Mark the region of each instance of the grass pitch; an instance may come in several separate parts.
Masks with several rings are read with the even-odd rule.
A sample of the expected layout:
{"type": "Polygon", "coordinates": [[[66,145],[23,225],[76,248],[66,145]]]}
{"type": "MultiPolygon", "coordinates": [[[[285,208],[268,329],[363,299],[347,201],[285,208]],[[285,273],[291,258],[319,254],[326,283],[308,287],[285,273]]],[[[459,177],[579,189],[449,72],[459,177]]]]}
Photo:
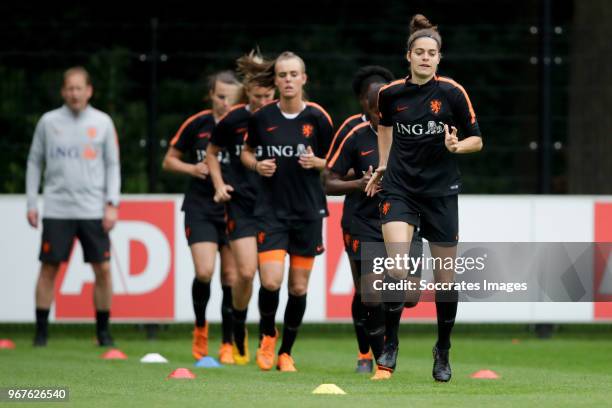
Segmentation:
{"type": "MultiPolygon", "coordinates": [[[[16,344],[15,350],[0,350],[0,387],[19,386],[67,386],[70,391],[70,402],[54,405],[132,407],[272,407],[281,406],[304,407],[317,406],[352,407],[363,406],[458,407],[491,406],[497,407],[546,406],[609,406],[612,400],[612,331],[609,326],[565,326],[549,340],[540,340],[520,326],[478,326],[460,325],[456,327],[451,354],[453,378],[449,384],[434,383],[431,377],[431,350],[435,337],[435,327],[431,325],[411,325],[402,327],[398,368],[390,382],[371,382],[368,375],[360,375],[353,372],[356,361],[356,344],[350,325],[306,326],[299,335],[293,353],[299,373],[260,372],[254,363],[244,367],[230,366],[213,369],[195,368],[190,353],[190,327],[178,324],[160,332],[156,340],[148,340],[132,326],[114,326],[116,345],[130,357],[124,361],[107,361],[100,358],[103,350],[93,344],[93,326],[52,326],[48,348],[36,349],[31,346],[32,326],[0,325],[0,338],[12,338],[16,344]],[[312,391],[321,383],[333,383],[342,388],[348,395],[313,395],[312,391]],[[177,367],[189,367],[198,377],[194,380],[167,380],[166,376],[177,367]],[[169,360],[169,364],[140,364],[139,359],[147,352],[159,352],[169,360]],[[501,375],[499,380],[472,380],[469,375],[480,369],[492,369],[501,375]]],[[[210,349],[217,351],[220,327],[212,325],[210,349]]],[[[249,347],[253,357],[257,341],[251,336],[249,347]]],[[[250,326],[251,333],[256,333],[255,327],[250,326]]]]}

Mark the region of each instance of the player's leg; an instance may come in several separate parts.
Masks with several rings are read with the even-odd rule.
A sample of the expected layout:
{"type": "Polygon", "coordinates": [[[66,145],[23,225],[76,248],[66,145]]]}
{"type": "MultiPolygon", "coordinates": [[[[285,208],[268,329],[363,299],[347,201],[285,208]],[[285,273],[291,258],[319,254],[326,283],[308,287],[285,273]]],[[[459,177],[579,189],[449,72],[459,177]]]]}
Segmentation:
{"type": "Polygon", "coordinates": [[[233,327],[232,288],[236,281],[237,269],[235,258],[228,244],[224,244],[220,249],[221,261],[221,275],[222,293],[223,293],[221,310],[222,318],[222,341],[219,352],[219,359],[222,364],[235,364],[232,352],[232,345],[233,337],[232,333],[233,327]]]}
{"type": "MultiPolygon", "coordinates": [[[[458,231],[458,216],[457,195],[427,200],[427,205],[422,206],[426,209],[423,219],[424,236],[430,241],[431,254],[434,259],[445,259],[450,258],[455,259],[457,251],[458,231]]],[[[436,291],[435,296],[438,331],[438,339],[433,349],[434,363],[432,374],[436,381],[446,382],[451,379],[452,373],[449,361],[449,352],[451,345],[451,333],[454,326],[458,305],[458,291],[454,289],[436,291]]],[[[454,283],[454,269],[449,263],[446,269],[447,263],[435,263],[434,278],[437,283],[454,283]]]]}
{"type": "Polygon", "coordinates": [[[259,231],[257,235],[258,256],[260,283],[258,302],[260,317],[259,329],[260,335],[260,343],[256,355],[256,361],[260,369],[266,371],[274,367],[276,342],[279,336],[275,324],[275,317],[279,302],[279,294],[284,275],[285,261],[289,240],[289,232],[287,223],[271,216],[260,219],[259,231]]]}
{"type": "Polygon", "coordinates": [[[282,343],[278,353],[278,360],[277,369],[284,372],[292,372],[296,370],[291,353],[294,344],[305,313],[309,278],[314,264],[315,256],[323,253],[324,249],[322,241],[322,219],[291,222],[288,251],[290,255],[290,264],[288,284],[288,298],[284,318],[282,343]]]}
{"type": "Polygon", "coordinates": [[[110,257],[110,241],[108,233],[105,232],[102,225],[102,220],[79,220],[77,223],[77,236],[83,249],[84,259],[85,263],[90,263],[94,272],[95,279],[93,300],[96,313],[96,334],[99,346],[112,346],[114,343],[111,335],[109,326],[112,295],[112,289],[110,257]]]}
{"type": "Polygon", "coordinates": [[[258,302],[260,317],[260,322],[259,326],[260,334],[260,343],[256,355],[256,361],[260,369],[266,371],[271,369],[274,365],[276,342],[279,336],[275,324],[275,318],[279,303],[279,295],[280,289],[283,279],[286,251],[283,249],[270,249],[259,252],[258,256],[259,262],[260,286],[258,302]]]}
{"type": "Polygon", "coordinates": [[[360,284],[360,272],[357,267],[357,263],[355,260],[356,255],[352,247],[353,240],[351,234],[347,231],[343,231],[343,238],[346,254],[349,260],[350,267],[354,285],[354,292],[351,307],[351,312],[358,348],[358,355],[356,371],[362,373],[371,372],[373,367],[373,362],[367,332],[365,328],[366,313],[362,302],[360,284]]]}
{"type": "Polygon", "coordinates": [[[43,218],[42,223],[43,229],[39,259],[41,262],[40,270],[36,285],[35,294],[36,308],[35,312],[36,316],[36,329],[33,344],[39,347],[46,346],[48,337],[48,323],[49,311],[53,301],[55,281],[61,263],[68,259],[76,230],[76,222],[72,220],[49,219],[43,218]]]}
{"type": "Polygon", "coordinates": [[[257,268],[257,244],[255,236],[247,236],[247,237],[236,239],[229,242],[236,261],[237,273],[236,279],[232,287],[233,313],[234,360],[239,364],[246,364],[249,360],[247,332],[245,326],[247,315],[248,305],[252,295],[253,281],[257,268]]]}
{"type": "Polygon", "coordinates": [[[207,220],[199,218],[197,214],[185,212],[185,230],[194,266],[195,274],[192,284],[192,300],[195,317],[195,325],[193,333],[192,350],[193,357],[198,360],[203,357],[208,355],[208,325],[206,319],[206,310],[210,296],[211,279],[214,271],[216,256],[218,249],[219,236],[217,226],[213,223],[207,220]]]}

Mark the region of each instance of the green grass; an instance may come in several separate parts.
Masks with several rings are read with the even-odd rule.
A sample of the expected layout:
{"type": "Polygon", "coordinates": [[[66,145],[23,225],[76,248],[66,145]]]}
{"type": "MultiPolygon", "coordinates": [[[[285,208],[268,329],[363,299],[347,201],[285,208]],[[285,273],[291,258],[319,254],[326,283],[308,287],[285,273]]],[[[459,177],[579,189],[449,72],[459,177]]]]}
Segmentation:
{"type": "MultiPolygon", "coordinates": [[[[103,350],[93,345],[92,326],[52,326],[52,337],[47,348],[35,349],[30,345],[32,326],[0,325],[0,338],[12,338],[17,346],[15,350],[0,350],[0,386],[67,386],[70,390],[70,405],[81,406],[145,407],[236,406],[262,407],[291,406],[295,408],[313,406],[355,407],[362,406],[456,407],[471,406],[511,407],[534,406],[541,407],[609,406],[612,399],[612,331],[609,326],[563,328],[548,340],[540,340],[519,326],[460,326],[456,328],[451,357],[454,378],[447,384],[436,384],[431,378],[431,349],[434,339],[435,327],[431,325],[403,326],[398,369],[390,381],[373,383],[366,376],[353,373],[357,348],[350,327],[343,325],[306,326],[297,341],[293,352],[299,373],[260,372],[255,365],[209,369],[194,368],[190,353],[190,328],[182,324],[160,331],[157,340],[149,341],[131,326],[117,326],[114,332],[118,347],[130,357],[127,361],[106,361],[99,358],[103,350]],[[194,380],[165,380],[168,373],[176,367],[189,367],[198,377],[194,380]],[[348,395],[311,395],[312,390],[321,383],[335,383],[348,395]],[[169,364],[141,364],[138,359],[147,352],[159,352],[170,360],[169,364]],[[500,380],[477,380],[469,378],[472,372],[485,368],[494,370],[502,376],[500,380]],[[512,339],[520,339],[517,345],[512,339]]],[[[217,351],[219,327],[211,327],[212,349],[217,351]]],[[[257,344],[252,340],[249,346],[253,355],[257,344]]]]}

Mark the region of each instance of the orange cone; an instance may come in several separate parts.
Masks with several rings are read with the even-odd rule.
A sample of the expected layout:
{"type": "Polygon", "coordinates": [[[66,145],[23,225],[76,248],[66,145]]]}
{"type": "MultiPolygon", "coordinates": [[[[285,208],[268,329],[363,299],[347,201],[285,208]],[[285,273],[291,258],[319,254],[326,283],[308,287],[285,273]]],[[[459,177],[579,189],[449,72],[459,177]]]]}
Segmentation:
{"type": "Polygon", "coordinates": [[[123,360],[127,359],[127,355],[120,350],[118,349],[110,349],[101,356],[102,359],[111,360],[123,360]]]}
{"type": "Polygon", "coordinates": [[[189,369],[185,368],[178,368],[168,375],[167,379],[194,379],[196,378],[195,374],[190,371],[189,369]]]}
{"type": "Polygon", "coordinates": [[[9,339],[0,339],[0,349],[14,349],[15,347],[15,345],[13,341],[9,339]]]}
{"type": "Polygon", "coordinates": [[[512,344],[519,344],[521,343],[520,339],[516,338],[515,338],[513,339],[512,340],[512,344]]]}
{"type": "Polygon", "coordinates": [[[480,370],[472,374],[470,377],[476,379],[499,379],[500,377],[497,373],[491,370],[486,369],[484,370],[480,370]]]}

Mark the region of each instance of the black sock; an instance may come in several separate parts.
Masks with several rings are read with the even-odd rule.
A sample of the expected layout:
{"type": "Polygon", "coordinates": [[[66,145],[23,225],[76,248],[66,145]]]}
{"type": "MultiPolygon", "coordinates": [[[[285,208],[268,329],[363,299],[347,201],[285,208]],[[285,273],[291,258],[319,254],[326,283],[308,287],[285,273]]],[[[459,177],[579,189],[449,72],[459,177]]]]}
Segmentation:
{"type": "Polygon", "coordinates": [[[37,334],[41,334],[47,337],[48,331],[48,323],[49,309],[36,308],[35,312],[36,316],[36,330],[37,334]]]}
{"type": "Polygon", "coordinates": [[[454,325],[455,319],[457,313],[458,299],[458,291],[454,290],[448,291],[436,291],[435,297],[436,299],[436,309],[438,329],[438,338],[436,347],[442,350],[447,350],[451,348],[450,338],[452,329],[454,325]]]}
{"type": "Polygon", "coordinates": [[[259,292],[258,302],[260,314],[260,337],[264,335],[272,336],[276,336],[275,321],[275,317],[279,302],[279,294],[280,290],[271,291],[261,286],[259,292]]]}
{"type": "Polygon", "coordinates": [[[96,332],[99,333],[104,331],[108,331],[109,321],[110,315],[110,311],[108,311],[96,310],[96,332]]]}
{"type": "Polygon", "coordinates": [[[223,294],[221,311],[222,317],[222,343],[232,343],[232,331],[233,325],[232,321],[233,317],[232,312],[232,290],[231,286],[222,285],[222,290],[223,294]]]}
{"type": "Polygon", "coordinates": [[[392,343],[397,345],[399,343],[398,334],[399,327],[402,313],[404,308],[404,304],[397,302],[386,302],[385,305],[385,318],[386,342],[392,343]]]}
{"type": "Polygon", "coordinates": [[[369,343],[367,333],[365,327],[365,310],[361,301],[361,295],[357,292],[355,292],[352,302],[351,308],[353,323],[358,344],[359,352],[362,354],[367,354],[369,351],[369,343]]]}
{"type": "Polygon", "coordinates": [[[210,282],[204,282],[194,278],[192,285],[192,299],[194,311],[196,319],[196,326],[201,328],[205,326],[206,322],[206,309],[210,296],[210,282]]]}
{"type": "Polygon", "coordinates": [[[367,314],[366,323],[366,328],[369,340],[369,343],[376,361],[382,353],[384,344],[385,328],[385,314],[383,304],[380,303],[374,306],[370,305],[364,305],[367,314]]]}
{"type": "Polygon", "coordinates": [[[234,340],[240,354],[243,355],[245,354],[244,346],[245,332],[245,324],[247,316],[247,309],[243,310],[238,310],[233,307],[233,334],[234,340]]]}
{"type": "Polygon", "coordinates": [[[284,319],[282,343],[278,353],[279,355],[284,353],[291,354],[291,350],[297,336],[297,333],[302,321],[306,308],[306,301],[307,295],[297,296],[289,294],[288,300],[285,312],[284,319]]]}

